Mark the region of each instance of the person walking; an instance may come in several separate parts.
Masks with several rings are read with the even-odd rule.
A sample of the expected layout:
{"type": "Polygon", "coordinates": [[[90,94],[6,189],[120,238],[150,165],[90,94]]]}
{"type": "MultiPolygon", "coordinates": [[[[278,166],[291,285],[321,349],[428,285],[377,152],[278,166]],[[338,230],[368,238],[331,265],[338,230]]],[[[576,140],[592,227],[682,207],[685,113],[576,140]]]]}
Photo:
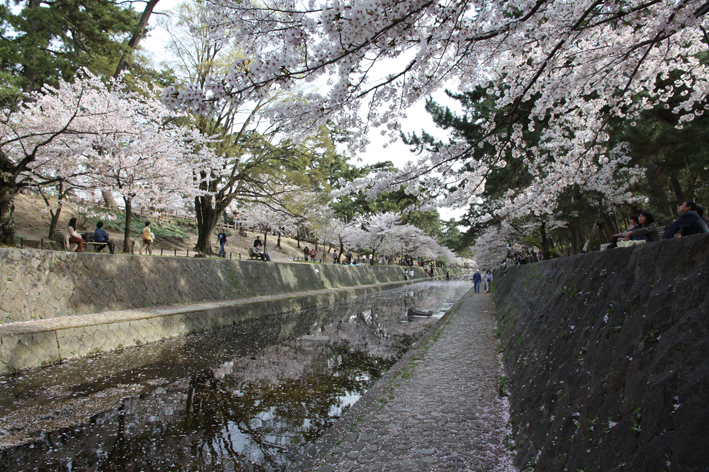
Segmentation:
{"type": "Polygon", "coordinates": [[[314,262],[316,261],[317,253],[315,249],[311,249],[309,253],[310,259],[314,262]]]}
{"type": "Polygon", "coordinates": [[[144,249],[146,253],[152,255],[152,250],[153,234],[151,233],[150,226],[151,222],[147,221],[143,229],[142,234],[142,240],[143,244],[138,253],[142,255],[144,249]]]}
{"type": "Polygon", "coordinates": [[[309,257],[310,249],[307,247],[309,246],[305,246],[303,250],[304,256],[304,261],[306,261],[306,263],[309,259],[309,257]]]}
{"type": "Polygon", "coordinates": [[[476,270],[473,276],[474,290],[475,293],[480,293],[480,286],[482,278],[481,273],[477,270],[476,270]]]}
{"type": "Polygon", "coordinates": [[[486,285],[486,292],[488,292],[489,293],[491,289],[491,285],[493,280],[493,276],[490,270],[487,270],[485,275],[486,285]]]}
{"type": "Polygon", "coordinates": [[[219,257],[225,258],[226,254],[225,249],[226,244],[227,246],[227,236],[224,231],[223,228],[222,230],[218,235],[218,242],[220,246],[219,257]]]}
{"type": "Polygon", "coordinates": [[[333,264],[337,264],[338,260],[338,253],[336,249],[333,253],[333,264]]]}

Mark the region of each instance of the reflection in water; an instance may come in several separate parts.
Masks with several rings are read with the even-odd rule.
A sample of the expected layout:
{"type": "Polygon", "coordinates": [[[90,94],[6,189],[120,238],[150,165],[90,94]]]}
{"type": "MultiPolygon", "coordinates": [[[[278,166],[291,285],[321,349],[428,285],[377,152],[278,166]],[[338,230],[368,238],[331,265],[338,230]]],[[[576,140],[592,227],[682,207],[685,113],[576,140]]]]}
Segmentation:
{"type": "Polygon", "coordinates": [[[282,471],[307,445],[333,423],[418,339],[427,323],[438,318],[471,287],[469,283],[448,282],[419,284],[338,303],[326,308],[274,315],[199,334],[0,377],[0,470],[77,471],[282,471]],[[435,312],[433,317],[407,318],[407,308],[435,312]]]}

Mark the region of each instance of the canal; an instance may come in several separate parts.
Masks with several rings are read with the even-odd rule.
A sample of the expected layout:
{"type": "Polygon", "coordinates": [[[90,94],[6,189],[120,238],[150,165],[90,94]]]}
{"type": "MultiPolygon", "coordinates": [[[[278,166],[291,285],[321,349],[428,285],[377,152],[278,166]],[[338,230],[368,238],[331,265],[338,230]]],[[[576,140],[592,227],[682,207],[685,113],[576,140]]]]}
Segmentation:
{"type": "Polygon", "coordinates": [[[22,372],[0,376],[0,471],[282,471],[370,388],[424,333],[427,329],[472,286],[469,282],[452,281],[448,282],[425,282],[337,303],[325,308],[264,316],[232,326],[22,372]],[[432,312],[432,316],[409,316],[410,308],[420,312],[432,312]]]}

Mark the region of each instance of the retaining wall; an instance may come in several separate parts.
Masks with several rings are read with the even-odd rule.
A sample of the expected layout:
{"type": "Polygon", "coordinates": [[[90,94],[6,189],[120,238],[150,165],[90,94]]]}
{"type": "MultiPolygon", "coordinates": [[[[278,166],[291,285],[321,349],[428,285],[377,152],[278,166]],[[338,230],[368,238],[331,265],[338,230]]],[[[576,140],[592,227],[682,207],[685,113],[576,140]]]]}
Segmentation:
{"type": "Polygon", "coordinates": [[[704,471],[709,469],[709,403],[709,234],[683,238],[512,267],[496,272],[494,291],[499,331],[507,370],[514,438],[518,452],[516,461],[520,469],[543,471],[583,470],[588,471],[704,471]]]}
{"type": "MultiPolygon", "coordinates": [[[[339,300],[404,285],[404,268],[393,266],[354,266],[296,263],[290,264],[196,258],[150,257],[86,253],[72,253],[0,248],[0,374],[106,351],[137,345],[275,314],[328,305],[339,300]]],[[[429,278],[421,268],[414,268],[416,279],[429,278]]],[[[282,326],[281,330],[289,331],[294,327],[282,326]]],[[[446,273],[438,268],[438,277],[446,273]]]]}
{"type": "MultiPolygon", "coordinates": [[[[259,261],[234,261],[210,258],[157,257],[11,249],[0,249],[0,324],[60,317],[81,314],[159,306],[246,298],[342,287],[350,287],[403,280],[403,268],[396,266],[352,266],[329,264],[283,263],[266,263],[259,261]]],[[[415,278],[426,278],[423,269],[415,268],[415,278]]],[[[439,275],[446,274],[437,269],[439,275]]]]}

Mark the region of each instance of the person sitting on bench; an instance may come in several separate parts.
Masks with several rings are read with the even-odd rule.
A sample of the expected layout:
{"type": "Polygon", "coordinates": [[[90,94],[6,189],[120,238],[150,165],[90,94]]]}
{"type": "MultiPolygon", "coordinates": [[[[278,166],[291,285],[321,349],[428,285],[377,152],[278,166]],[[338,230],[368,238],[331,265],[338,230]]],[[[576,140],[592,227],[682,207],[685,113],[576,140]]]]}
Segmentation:
{"type": "Polygon", "coordinates": [[[67,250],[69,250],[69,246],[73,243],[77,244],[76,252],[84,252],[83,246],[84,242],[81,236],[76,232],[77,218],[71,218],[67,227],[64,234],[64,245],[67,250]]]}
{"type": "Polygon", "coordinates": [[[268,255],[264,250],[263,243],[260,239],[260,236],[257,236],[256,240],[255,240],[253,245],[255,252],[259,253],[261,257],[262,261],[270,261],[270,257],[268,255]]]}
{"type": "Polygon", "coordinates": [[[631,240],[642,240],[649,242],[659,241],[660,238],[656,223],[651,213],[647,211],[641,211],[638,217],[639,226],[630,231],[626,232],[624,238],[626,241],[631,240]]]}
{"type": "Polygon", "coordinates": [[[684,237],[696,234],[700,234],[709,232],[709,228],[701,217],[702,210],[696,202],[692,201],[685,201],[679,208],[678,212],[680,216],[671,224],[665,233],[664,239],[672,239],[677,233],[684,237]]]}
{"type": "Polygon", "coordinates": [[[96,246],[96,252],[101,252],[105,246],[108,246],[110,254],[114,254],[115,246],[114,241],[111,241],[109,235],[103,227],[103,223],[104,222],[100,221],[96,224],[97,228],[94,233],[94,242],[104,242],[107,244],[100,246],[96,246]]]}
{"type": "Polygon", "coordinates": [[[608,248],[613,248],[617,247],[617,242],[624,239],[628,233],[632,233],[633,230],[640,228],[639,219],[639,213],[635,213],[630,216],[630,226],[624,231],[620,233],[613,235],[609,243],[608,248]]]}

